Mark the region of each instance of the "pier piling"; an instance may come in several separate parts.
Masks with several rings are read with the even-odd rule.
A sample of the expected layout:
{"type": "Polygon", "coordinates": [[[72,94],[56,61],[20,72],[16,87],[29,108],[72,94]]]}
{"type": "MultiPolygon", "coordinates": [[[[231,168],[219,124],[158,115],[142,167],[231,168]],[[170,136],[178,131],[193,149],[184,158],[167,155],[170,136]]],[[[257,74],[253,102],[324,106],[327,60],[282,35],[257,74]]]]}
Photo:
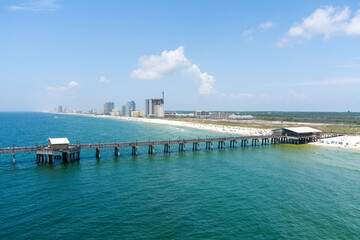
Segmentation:
{"type": "Polygon", "coordinates": [[[115,157],[119,157],[120,155],[119,148],[117,147],[115,147],[114,151],[114,155],[115,157]]]}
{"type": "Polygon", "coordinates": [[[100,159],[100,151],[101,149],[100,148],[96,148],[96,158],[99,159],[100,159]]]}
{"type": "Polygon", "coordinates": [[[137,146],[133,146],[132,149],[132,154],[133,156],[137,156],[138,155],[137,146]]]}

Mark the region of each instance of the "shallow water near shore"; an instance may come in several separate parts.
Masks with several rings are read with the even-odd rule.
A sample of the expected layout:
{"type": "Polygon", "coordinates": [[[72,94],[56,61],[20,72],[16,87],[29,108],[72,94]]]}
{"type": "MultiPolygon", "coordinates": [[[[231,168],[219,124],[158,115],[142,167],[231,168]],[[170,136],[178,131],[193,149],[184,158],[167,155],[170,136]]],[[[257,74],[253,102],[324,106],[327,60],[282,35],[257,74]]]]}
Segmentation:
{"type": "MultiPolygon", "coordinates": [[[[81,151],[81,161],[77,163],[63,164],[59,161],[52,165],[36,165],[34,154],[16,154],[16,167],[12,166],[11,155],[0,155],[0,239],[42,239],[46,238],[89,239],[268,239],[356,239],[360,234],[360,155],[358,151],[330,149],[313,146],[281,145],[208,151],[192,152],[189,145],[186,153],[178,153],[176,146],[172,147],[172,155],[163,155],[161,147],[156,148],[156,156],[148,156],[146,148],[139,149],[139,157],[132,157],[129,149],[122,151],[119,158],[113,158],[113,149],[103,150],[101,160],[95,160],[95,151],[81,151]]],[[[41,113],[0,113],[0,147],[43,145],[48,137],[68,137],[72,143],[120,142],[164,139],[224,136],[222,134],[187,128],[109,119],[41,113]]]]}

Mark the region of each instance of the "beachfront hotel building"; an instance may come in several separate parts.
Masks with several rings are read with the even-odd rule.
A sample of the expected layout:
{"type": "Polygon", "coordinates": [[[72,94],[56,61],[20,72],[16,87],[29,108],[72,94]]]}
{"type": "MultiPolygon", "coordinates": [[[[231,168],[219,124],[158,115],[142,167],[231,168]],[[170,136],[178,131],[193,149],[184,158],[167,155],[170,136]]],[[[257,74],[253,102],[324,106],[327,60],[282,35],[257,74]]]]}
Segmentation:
{"type": "Polygon", "coordinates": [[[121,115],[124,116],[126,115],[126,106],[124,105],[122,105],[121,110],[121,115]]]}
{"type": "Polygon", "coordinates": [[[164,103],[163,98],[154,99],[156,98],[154,98],[150,100],[151,106],[149,110],[150,110],[150,114],[156,117],[164,117],[165,113],[164,103]]]}
{"type": "Polygon", "coordinates": [[[150,99],[145,99],[145,116],[148,116],[150,113],[150,99]]]}
{"type": "Polygon", "coordinates": [[[136,105],[134,101],[133,100],[128,102],[127,102],[125,110],[125,116],[131,117],[129,116],[131,116],[131,112],[134,111],[136,111],[136,105]]]}
{"type": "Polygon", "coordinates": [[[106,102],[103,107],[103,114],[105,115],[109,115],[111,111],[115,108],[115,106],[114,102],[106,102]]]}

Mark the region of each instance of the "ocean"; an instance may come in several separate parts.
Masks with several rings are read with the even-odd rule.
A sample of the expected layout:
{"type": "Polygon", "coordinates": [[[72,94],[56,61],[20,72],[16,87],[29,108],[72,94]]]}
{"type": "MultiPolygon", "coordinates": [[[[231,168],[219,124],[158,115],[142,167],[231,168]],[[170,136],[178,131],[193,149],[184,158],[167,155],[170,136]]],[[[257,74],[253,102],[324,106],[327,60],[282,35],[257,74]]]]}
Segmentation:
{"type": "MultiPolygon", "coordinates": [[[[147,148],[139,148],[139,156],[131,157],[131,149],[122,150],[119,158],[113,157],[113,149],[102,150],[100,160],[95,159],[95,150],[81,151],[81,161],[64,165],[60,159],[52,165],[39,165],[35,163],[35,154],[16,154],[16,165],[12,167],[12,155],[0,155],[0,239],[287,239],[359,239],[360,232],[360,152],[353,150],[339,150],[307,145],[279,145],[208,151],[201,145],[201,152],[192,152],[189,144],[186,153],[178,153],[176,145],[172,149],[171,155],[163,154],[161,148],[157,147],[155,156],[147,155],[147,148]]],[[[47,144],[47,137],[68,137],[71,143],[123,142],[218,136],[223,134],[195,129],[130,121],[44,113],[0,113],[0,147],[27,146],[47,144]]]]}

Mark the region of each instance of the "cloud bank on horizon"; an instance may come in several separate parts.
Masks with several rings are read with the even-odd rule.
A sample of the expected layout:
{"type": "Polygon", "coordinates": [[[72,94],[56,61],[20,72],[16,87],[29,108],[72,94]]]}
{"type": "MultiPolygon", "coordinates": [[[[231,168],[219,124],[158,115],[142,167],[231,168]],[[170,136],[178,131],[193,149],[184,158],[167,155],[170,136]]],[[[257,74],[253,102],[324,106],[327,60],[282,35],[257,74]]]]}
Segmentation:
{"type": "Polygon", "coordinates": [[[316,9],[310,16],[304,18],[301,23],[295,23],[288,31],[280,40],[277,44],[280,47],[290,45],[295,42],[296,43],[300,43],[319,35],[324,37],[324,40],[327,40],[334,36],[348,35],[349,36],[360,36],[360,10],[358,10],[353,18],[351,18],[351,12],[348,6],[343,8],[329,6],[324,7],[316,9]]]}
{"type": "Polygon", "coordinates": [[[168,75],[177,71],[183,71],[189,73],[195,77],[200,80],[199,94],[204,95],[212,94],[217,92],[214,86],[215,82],[216,81],[214,77],[206,72],[201,72],[200,68],[196,64],[192,64],[191,61],[186,58],[184,54],[184,46],[179,46],[176,50],[168,51],[163,51],[160,55],[140,56],[138,64],[138,68],[131,72],[131,76],[133,79],[150,80],[154,80],[162,78],[168,75]]]}

